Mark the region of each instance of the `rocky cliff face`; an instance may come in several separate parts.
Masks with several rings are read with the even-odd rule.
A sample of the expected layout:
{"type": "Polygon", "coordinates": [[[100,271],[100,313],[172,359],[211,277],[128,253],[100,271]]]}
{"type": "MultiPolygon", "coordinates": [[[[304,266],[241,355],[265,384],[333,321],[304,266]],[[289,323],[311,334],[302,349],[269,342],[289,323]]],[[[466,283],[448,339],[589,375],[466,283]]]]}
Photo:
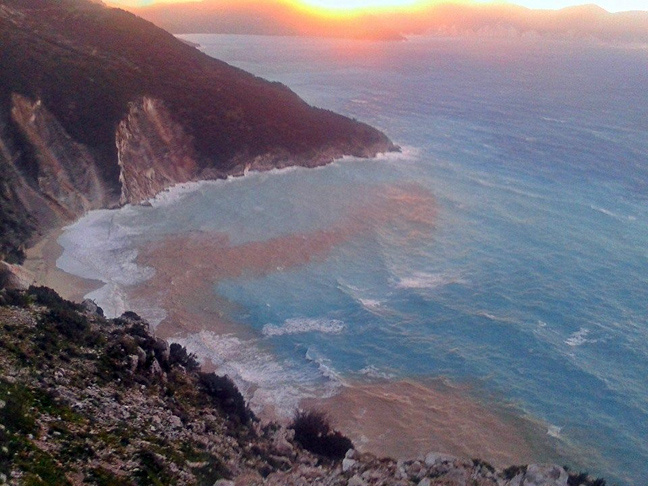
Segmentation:
{"type": "Polygon", "coordinates": [[[292,165],[321,165],[343,155],[368,156],[395,148],[385,135],[368,126],[325,110],[312,108],[282,84],[268,82],[209,57],[135,15],[85,0],[0,0],[0,163],[3,169],[0,173],[0,258],[9,255],[20,260],[20,247],[49,227],[71,220],[91,209],[119,204],[141,202],[174,183],[243,173],[248,168],[261,170],[292,165]]]}
{"type": "Polygon", "coordinates": [[[61,125],[40,100],[33,101],[18,94],[12,94],[11,118],[33,155],[33,164],[29,169],[31,177],[31,187],[51,209],[65,219],[72,219],[89,210],[104,206],[108,198],[94,158],[85,146],[73,140],[61,125]]]}
{"type": "Polygon", "coordinates": [[[116,133],[116,141],[120,171],[121,196],[120,204],[137,203],[150,198],[164,189],[174,184],[190,181],[196,177],[198,169],[193,141],[185,132],[182,126],[174,122],[170,114],[161,101],[145,97],[137,101],[130,103],[127,117],[119,123],[116,133]]]}

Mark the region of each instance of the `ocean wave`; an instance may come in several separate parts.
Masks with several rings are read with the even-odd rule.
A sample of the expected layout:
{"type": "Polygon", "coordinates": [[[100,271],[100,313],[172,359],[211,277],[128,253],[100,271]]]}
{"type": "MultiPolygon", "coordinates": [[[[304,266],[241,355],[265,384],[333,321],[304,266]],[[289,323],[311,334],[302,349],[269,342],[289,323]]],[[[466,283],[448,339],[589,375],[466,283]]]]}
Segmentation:
{"type": "Polygon", "coordinates": [[[358,300],[365,309],[372,311],[378,310],[382,306],[382,302],[380,300],[372,299],[365,299],[359,298],[358,300]]]}
{"type": "Polygon", "coordinates": [[[197,182],[189,182],[176,184],[160,192],[152,198],[147,201],[152,207],[156,208],[167,207],[176,203],[182,200],[187,196],[200,190],[204,186],[208,184],[214,184],[215,181],[199,181],[197,182]]]}
{"type": "MultiPolygon", "coordinates": [[[[300,401],[306,398],[324,398],[334,395],[341,385],[335,378],[335,374],[326,369],[325,363],[314,367],[281,359],[262,349],[257,341],[244,339],[232,334],[220,335],[210,331],[204,331],[181,338],[172,339],[183,346],[189,351],[196,354],[200,359],[211,361],[216,368],[218,374],[229,376],[236,384],[248,401],[253,411],[258,414],[262,414],[264,410],[270,410],[280,417],[290,418],[299,405],[300,401]]],[[[308,361],[316,361],[312,356],[307,356],[308,361]]]]}
{"type": "Polygon", "coordinates": [[[400,145],[400,152],[388,152],[380,153],[374,158],[378,160],[395,161],[415,161],[420,159],[421,149],[417,147],[409,145],[400,145]]]}
{"type": "Polygon", "coordinates": [[[593,205],[588,206],[594,211],[605,215],[617,220],[624,221],[633,221],[637,218],[630,216],[626,216],[620,215],[610,210],[593,205]]]}
{"type": "Polygon", "coordinates": [[[136,260],[138,253],[132,246],[132,237],[142,231],[119,223],[118,216],[131,214],[132,209],[124,208],[118,211],[110,210],[92,211],[72,225],[68,226],[57,241],[64,250],[57,261],[57,267],[66,272],[84,278],[104,282],[105,286],[85,296],[94,299],[104,310],[109,318],[121,315],[128,305],[123,291],[125,287],[136,285],[149,279],[154,275],[154,269],[137,265],[136,260]]]}
{"type": "Polygon", "coordinates": [[[337,287],[341,292],[349,297],[365,309],[370,312],[377,315],[381,315],[388,310],[384,305],[384,302],[372,296],[367,296],[372,293],[367,289],[363,289],[348,283],[338,278],[337,281],[337,287]]]}
{"type": "Polygon", "coordinates": [[[316,364],[322,375],[336,383],[343,384],[344,381],[339,373],[335,369],[331,360],[322,354],[314,346],[309,346],[306,352],[306,359],[316,364]]]}
{"type": "Polygon", "coordinates": [[[346,324],[342,321],[334,319],[318,318],[289,318],[281,325],[266,324],[262,330],[263,335],[269,337],[298,334],[310,332],[317,332],[325,334],[341,334],[346,328],[346,324]]]}
{"type": "Polygon", "coordinates": [[[402,289],[435,289],[449,284],[458,283],[465,283],[464,281],[456,276],[443,273],[414,272],[414,273],[406,277],[402,277],[395,281],[395,287],[402,289]]]}
{"type": "MultiPolygon", "coordinates": [[[[477,316],[482,317],[494,322],[499,322],[511,324],[515,324],[517,322],[514,318],[502,316],[499,316],[483,310],[474,311],[474,315],[477,316]]],[[[544,327],[541,324],[540,327],[544,327]]]]}
{"type": "Polygon", "coordinates": [[[562,430],[562,427],[550,424],[548,427],[547,434],[551,437],[559,439],[562,438],[560,434],[562,430]]]}
{"type": "Polygon", "coordinates": [[[374,365],[370,365],[360,369],[358,373],[370,379],[386,380],[390,380],[396,377],[394,374],[381,370],[374,365]]]}
{"type": "Polygon", "coordinates": [[[594,340],[588,340],[587,337],[591,331],[589,329],[581,327],[579,330],[571,334],[564,342],[568,345],[573,347],[577,347],[582,345],[586,343],[595,342],[594,340]]]}

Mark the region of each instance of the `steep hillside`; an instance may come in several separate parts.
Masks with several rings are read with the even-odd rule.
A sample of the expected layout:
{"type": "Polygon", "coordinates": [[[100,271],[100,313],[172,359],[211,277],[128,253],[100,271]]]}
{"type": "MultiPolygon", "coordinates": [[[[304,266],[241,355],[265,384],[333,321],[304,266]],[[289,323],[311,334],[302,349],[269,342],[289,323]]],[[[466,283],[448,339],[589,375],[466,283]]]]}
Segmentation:
{"type": "MultiPolygon", "coordinates": [[[[501,471],[478,459],[462,459],[432,452],[424,458],[397,461],[349,450],[349,441],[336,441],[345,446],[334,456],[316,446],[328,426],[312,414],[302,414],[316,419],[294,424],[289,429],[273,423],[262,426],[247,407],[240,392],[228,378],[201,371],[196,360],[181,347],[156,338],[138,316],[128,312],[117,319],[105,319],[98,308],[88,301],[81,305],[65,301],[48,288],[31,288],[25,292],[0,290],[0,484],[69,486],[73,485],[120,486],[142,485],[267,486],[343,485],[444,486],[472,485],[477,486],[604,486],[583,474],[570,474],[560,467],[551,465],[512,466],[501,471]]],[[[327,434],[340,439],[340,434],[327,434]]]]}
{"type": "Polygon", "coordinates": [[[0,221],[6,221],[15,228],[5,235],[4,226],[0,246],[2,254],[19,256],[19,246],[27,241],[25,236],[79,216],[89,209],[130,202],[138,203],[176,182],[238,174],[248,168],[260,170],[291,165],[319,166],[343,155],[368,156],[395,148],[385,136],[371,127],[328,111],[311,107],[285,86],[264,80],[209,57],[135,15],[84,0],[0,0],[0,164],[4,167],[0,174],[0,199],[0,221]],[[15,214],[28,214],[15,221],[15,214]]]}

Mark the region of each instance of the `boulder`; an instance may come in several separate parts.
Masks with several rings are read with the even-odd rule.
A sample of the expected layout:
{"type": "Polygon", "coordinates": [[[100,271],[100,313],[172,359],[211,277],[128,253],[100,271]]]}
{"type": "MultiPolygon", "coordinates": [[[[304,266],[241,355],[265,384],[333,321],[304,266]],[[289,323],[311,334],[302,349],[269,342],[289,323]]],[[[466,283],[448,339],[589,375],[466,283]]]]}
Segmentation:
{"type": "Polygon", "coordinates": [[[34,280],[33,274],[21,266],[17,265],[13,265],[3,261],[0,261],[0,288],[4,288],[16,290],[27,290],[34,280]]]}
{"type": "Polygon", "coordinates": [[[533,464],[528,466],[527,470],[521,483],[524,486],[567,486],[568,482],[568,474],[562,467],[551,464],[533,464]]]}
{"type": "Polygon", "coordinates": [[[431,452],[425,456],[425,464],[429,467],[445,462],[454,462],[457,458],[451,455],[433,452],[431,452]]]}
{"type": "Polygon", "coordinates": [[[85,312],[102,316],[104,315],[103,310],[103,309],[96,304],[93,300],[89,299],[85,299],[81,304],[82,307],[85,312]]]}

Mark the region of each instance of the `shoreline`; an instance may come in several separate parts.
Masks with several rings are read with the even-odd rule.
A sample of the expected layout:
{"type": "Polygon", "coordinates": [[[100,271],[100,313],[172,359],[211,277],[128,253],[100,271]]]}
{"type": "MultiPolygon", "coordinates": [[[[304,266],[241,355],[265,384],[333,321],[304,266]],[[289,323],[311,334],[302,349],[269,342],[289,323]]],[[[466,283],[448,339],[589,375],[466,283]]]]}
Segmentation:
{"type": "Polygon", "coordinates": [[[39,286],[45,286],[53,289],[63,298],[76,302],[82,302],[87,294],[102,287],[104,283],[98,280],[82,278],[64,271],[57,267],[57,261],[63,252],[63,248],[58,243],[58,239],[64,231],[64,226],[53,229],[45,234],[37,243],[25,251],[26,258],[22,266],[33,274],[34,280],[32,285],[39,286]]]}
{"type": "MultiPolygon", "coordinates": [[[[341,383],[332,396],[324,393],[317,398],[300,396],[294,408],[321,410],[328,414],[334,427],[352,439],[358,450],[382,456],[406,459],[421,457],[430,452],[442,452],[465,458],[479,457],[498,466],[544,462],[560,462],[562,458],[547,430],[548,426],[525,416],[522,412],[495,400],[482,399],[477,388],[432,377],[425,379],[407,379],[378,383],[341,383]]],[[[155,330],[166,338],[176,337],[191,352],[195,352],[210,371],[237,375],[249,385],[247,399],[256,406],[255,413],[264,421],[289,422],[291,417],[283,402],[275,402],[268,393],[281,392],[281,388],[264,388],[263,383],[246,380],[245,375],[254,372],[244,368],[230,368],[229,359],[240,360],[237,348],[258,346],[258,334],[227,318],[227,302],[214,295],[212,285],[218,279],[277,271],[277,265],[283,270],[326,255],[332,246],[355,232],[342,225],[312,233],[302,233],[255,243],[232,246],[225,235],[202,233],[175,235],[139,248],[137,264],[155,268],[155,276],[135,290],[134,295],[138,300],[163,302],[167,316],[155,330]],[[181,256],[190,271],[178,271],[177,264],[181,256]],[[285,254],[285,247],[298,249],[285,254]]],[[[263,360],[266,353],[258,348],[256,360],[263,360]]]]}
{"type": "MultiPolygon", "coordinates": [[[[411,459],[432,452],[441,452],[465,458],[478,457],[497,465],[559,461],[557,452],[541,425],[495,403],[482,403],[468,386],[443,383],[442,379],[429,378],[428,382],[407,380],[379,383],[345,383],[331,396],[320,398],[300,398],[297,407],[304,409],[316,408],[328,413],[335,428],[351,438],[359,450],[382,456],[411,459]]],[[[277,266],[289,268],[324,256],[338,243],[362,231],[363,211],[349,215],[333,227],[308,234],[297,234],[263,242],[232,246],[225,234],[187,234],[171,236],[156,242],[150,242],[139,248],[137,264],[155,268],[155,276],[128,291],[129,308],[139,313],[138,303],[162,307],[167,315],[157,326],[151,325],[153,332],[160,337],[187,345],[192,336],[204,331],[220,339],[234,338],[254,346],[254,332],[227,318],[227,302],[214,296],[211,285],[217,278],[234,277],[243,273],[263,273],[276,271],[277,266]],[[185,265],[193,270],[178,272],[177,262],[189,258],[185,265]],[[298,251],[287,251],[297,245],[298,251]]],[[[87,294],[105,285],[101,281],[81,278],[59,269],[55,263],[64,250],[57,242],[65,228],[59,228],[50,232],[28,251],[24,266],[34,273],[36,284],[51,287],[66,299],[81,302],[87,294]]],[[[273,401],[266,401],[268,389],[255,399],[261,407],[257,413],[264,422],[275,421],[286,424],[290,419],[273,401]]],[[[199,354],[204,371],[227,373],[227,353],[222,357],[225,361],[211,361],[208,348],[199,354]]],[[[403,216],[402,210],[390,209],[389,201],[403,201],[406,194],[399,192],[387,194],[381,206],[382,212],[396,218],[403,216]]],[[[410,218],[433,221],[436,213],[409,214],[410,218]]],[[[261,385],[250,382],[246,394],[250,402],[261,385]]],[[[419,201],[429,195],[408,193],[407,198],[419,201]]]]}

